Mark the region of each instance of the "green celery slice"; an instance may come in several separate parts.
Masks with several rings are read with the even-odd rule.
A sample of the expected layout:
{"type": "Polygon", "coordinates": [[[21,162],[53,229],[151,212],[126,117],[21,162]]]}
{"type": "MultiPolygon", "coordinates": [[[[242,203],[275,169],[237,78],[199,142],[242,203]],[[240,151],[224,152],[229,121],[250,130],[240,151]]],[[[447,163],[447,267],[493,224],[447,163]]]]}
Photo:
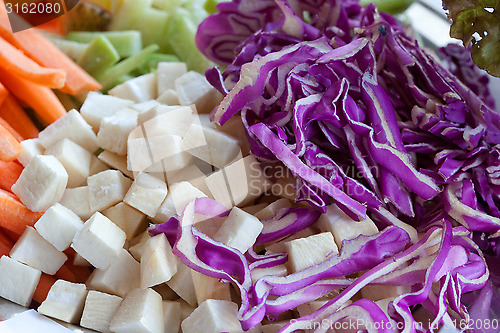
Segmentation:
{"type": "Polygon", "coordinates": [[[78,60],[78,64],[83,68],[90,74],[95,77],[99,75],[115,64],[120,60],[120,56],[109,40],[103,35],[98,35],[90,44],[90,45],[82,56],[78,60]]]}
{"type": "Polygon", "coordinates": [[[100,35],[105,36],[109,40],[116,50],[122,59],[131,56],[140,52],[142,48],[142,37],[140,32],[135,30],[129,30],[127,31],[116,31],[94,32],[72,32],[68,34],[67,39],[73,41],[83,43],[89,43],[93,40],[100,35]]]}

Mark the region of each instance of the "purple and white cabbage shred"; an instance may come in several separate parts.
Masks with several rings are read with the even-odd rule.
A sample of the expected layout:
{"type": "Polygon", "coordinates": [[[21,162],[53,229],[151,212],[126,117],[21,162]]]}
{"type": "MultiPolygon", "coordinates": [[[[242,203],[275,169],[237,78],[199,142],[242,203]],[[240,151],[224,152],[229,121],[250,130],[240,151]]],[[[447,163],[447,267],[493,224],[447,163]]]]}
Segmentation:
{"type": "MultiPolygon", "coordinates": [[[[379,329],[365,328],[370,332],[434,332],[439,325],[450,325],[454,322],[492,319],[498,298],[500,239],[500,117],[491,107],[491,98],[478,75],[476,83],[466,70],[446,69],[406,34],[393,17],[378,12],[373,5],[362,8],[355,0],[236,0],[218,4],[219,12],[207,18],[199,27],[196,44],[206,56],[226,69],[207,70],[207,79],[226,96],[211,118],[222,125],[237,113],[241,114],[252,153],[263,163],[286,166],[296,178],[297,201],[308,202],[312,208],[285,208],[264,222],[264,230],[255,245],[273,242],[311,226],[328,206],[334,204],[354,220],[373,219],[381,231],[377,234],[344,241],[340,253],[319,264],[284,277],[266,276],[252,282],[251,269],[271,267],[287,262],[286,253],[258,254],[252,249],[244,254],[210,238],[193,226],[195,213],[210,217],[227,215],[226,208],[210,199],[198,199],[190,203],[181,215],[151,229],[152,234],[165,233],[176,255],[190,268],[239,287],[241,302],[238,316],[244,330],[257,326],[264,318],[271,320],[284,312],[333,292],[339,293],[317,311],[284,326],[279,332],[301,331],[325,319],[334,322],[350,317],[378,324],[379,329]],[[346,304],[360,289],[368,284],[409,286],[412,292],[401,295],[384,307],[366,299],[346,304]],[[434,319],[429,328],[417,327],[414,313],[424,308],[434,319]],[[420,234],[412,238],[407,231],[415,228],[420,234]]],[[[454,52],[455,62],[462,65],[469,63],[454,52]]],[[[489,332],[472,327],[467,332],[489,332]]]]}

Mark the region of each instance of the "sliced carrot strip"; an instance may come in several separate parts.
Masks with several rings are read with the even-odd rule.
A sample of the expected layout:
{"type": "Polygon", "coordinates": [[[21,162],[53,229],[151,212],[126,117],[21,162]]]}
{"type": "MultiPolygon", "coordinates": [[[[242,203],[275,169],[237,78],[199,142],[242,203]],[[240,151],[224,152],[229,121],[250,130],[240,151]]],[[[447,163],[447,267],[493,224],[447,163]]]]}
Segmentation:
{"type": "Polygon", "coordinates": [[[22,147],[19,142],[6,128],[0,125],[0,161],[10,162],[15,160],[19,155],[22,151],[22,147]]]}
{"type": "Polygon", "coordinates": [[[39,131],[38,129],[31,120],[13,96],[9,94],[4,101],[0,106],[0,116],[4,119],[25,139],[30,139],[38,137],[39,131]]]}
{"type": "Polygon", "coordinates": [[[15,161],[11,162],[6,162],[0,161],[0,188],[6,191],[11,191],[12,186],[17,180],[22,172],[23,168],[20,164],[15,161]]]}
{"type": "Polygon", "coordinates": [[[1,117],[0,118],[0,126],[2,126],[18,141],[23,141],[24,139],[6,120],[1,117]]]}
{"type": "Polygon", "coordinates": [[[42,303],[47,297],[49,291],[53,285],[56,281],[56,280],[57,279],[52,276],[42,273],[41,277],[34,294],[33,296],[33,300],[38,303],[42,303]]]}
{"type": "Polygon", "coordinates": [[[53,91],[49,88],[39,85],[17,76],[3,69],[0,69],[0,80],[4,85],[15,97],[24,102],[34,109],[41,119],[50,124],[61,117],[66,114],[66,110],[53,91]]]}
{"type": "Polygon", "coordinates": [[[16,48],[4,39],[0,37],[0,66],[14,74],[35,83],[51,88],[63,88],[66,80],[66,72],[63,70],[43,67],[28,57],[21,51],[16,48]]]}
{"type": "Polygon", "coordinates": [[[0,83],[0,105],[2,105],[2,104],[7,97],[9,93],[8,92],[6,88],[0,83]]]}
{"type": "Polygon", "coordinates": [[[2,231],[0,231],[0,257],[4,255],[9,255],[10,251],[14,244],[6,234],[2,231]]]}
{"type": "Polygon", "coordinates": [[[42,214],[37,212],[32,212],[11,193],[4,190],[0,189],[0,226],[18,234],[21,235],[27,226],[33,226],[42,214]]]}

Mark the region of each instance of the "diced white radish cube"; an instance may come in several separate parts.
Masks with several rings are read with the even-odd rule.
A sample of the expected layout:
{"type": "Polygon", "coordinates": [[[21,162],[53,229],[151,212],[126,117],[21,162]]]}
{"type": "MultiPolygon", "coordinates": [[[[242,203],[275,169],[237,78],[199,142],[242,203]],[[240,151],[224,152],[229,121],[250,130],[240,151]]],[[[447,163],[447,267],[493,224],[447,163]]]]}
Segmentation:
{"type": "Polygon", "coordinates": [[[184,264],[179,260],[177,260],[177,272],[166,284],[178,295],[191,306],[196,306],[197,302],[193,281],[190,268],[184,264]]]}
{"type": "Polygon", "coordinates": [[[97,211],[90,219],[85,222],[83,227],[76,235],[71,246],[72,248],[95,267],[102,270],[106,268],[117,259],[122,249],[126,239],[126,234],[110,220],[97,211]]]}
{"type": "Polygon", "coordinates": [[[147,226],[146,217],[143,213],[128,205],[123,202],[119,203],[101,212],[125,232],[128,240],[132,240],[136,235],[145,230],[147,226]]]}
{"type": "Polygon", "coordinates": [[[99,128],[102,119],[106,117],[110,116],[119,111],[125,108],[133,105],[133,101],[99,93],[97,92],[89,92],[80,110],[82,116],[97,132],[99,128]]]}
{"type": "Polygon", "coordinates": [[[249,214],[237,207],[234,207],[214,237],[215,240],[223,243],[228,246],[236,249],[243,253],[245,253],[255,242],[255,241],[263,229],[263,224],[253,215],[249,214]]]}
{"type": "Polygon", "coordinates": [[[97,141],[100,147],[123,156],[127,154],[127,142],[130,132],[137,127],[137,122],[138,112],[129,108],[123,109],[108,117],[102,119],[99,131],[97,137],[97,141]]]}
{"type": "Polygon", "coordinates": [[[124,198],[124,202],[142,212],[150,217],[154,217],[157,213],[162,203],[167,195],[167,186],[165,182],[146,173],[139,173],[132,184],[124,198]]]}
{"type": "Polygon", "coordinates": [[[13,302],[26,307],[30,305],[32,298],[41,276],[41,271],[35,269],[6,256],[2,256],[0,259],[0,297],[2,297],[13,302]]]}
{"type": "Polygon", "coordinates": [[[36,139],[28,139],[20,142],[20,143],[22,147],[23,148],[21,153],[18,157],[18,161],[24,166],[25,166],[30,162],[33,157],[39,155],[43,155],[45,150],[45,148],[40,142],[38,138],[34,138],[36,139]]]}
{"type": "Polygon", "coordinates": [[[378,301],[387,298],[394,298],[407,293],[411,292],[411,289],[409,285],[394,286],[388,285],[365,285],[361,290],[361,294],[363,298],[369,299],[373,301],[378,301]]]}
{"type": "Polygon", "coordinates": [[[58,250],[43,238],[39,234],[36,230],[31,227],[27,227],[21,236],[10,251],[10,256],[14,259],[27,265],[50,275],[55,274],[68,258],[65,254],[58,250]]]}
{"type": "Polygon", "coordinates": [[[122,249],[118,257],[105,270],[96,269],[89,278],[88,282],[87,282],[90,288],[103,292],[123,297],[136,288],[140,287],[140,264],[131,256],[129,252],[124,249],[122,249]]]}
{"type": "Polygon", "coordinates": [[[51,155],[57,158],[62,163],[68,174],[68,181],[67,186],[71,188],[83,185],[90,173],[90,166],[92,155],[91,153],[79,145],[68,139],[63,139],[46,150],[44,155],[51,155]]]}
{"type": "Polygon", "coordinates": [[[239,160],[212,174],[206,178],[207,185],[215,199],[229,208],[236,206],[244,206],[261,195],[271,186],[271,182],[266,178],[260,166],[260,164],[252,154],[239,160]]]}
{"type": "Polygon", "coordinates": [[[54,246],[57,250],[62,251],[66,250],[70,246],[73,239],[76,234],[83,226],[83,222],[79,216],[69,209],[58,203],[56,203],[47,210],[35,224],[34,226],[40,235],[46,240],[54,246]]]}
{"type": "Polygon", "coordinates": [[[108,208],[122,201],[132,183],[130,179],[124,176],[121,172],[114,170],[107,170],[92,176],[87,179],[87,183],[90,191],[89,200],[91,210],[98,211],[108,208]]]}
{"type": "Polygon", "coordinates": [[[167,90],[170,89],[175,89],[175,80],[183,75],[187,73],[187,67],[185,63],[181,62],[159,62],[157,69],[157,79],[158,97],[167,90]]]}
{"type": "Polygon", "coordinates": [[[150,73],[129,80],[115,87],[108,91],[109,95],[134,101],[138,103],[141,102],[145,102],[154,99],[156,99],[157,95],[156,77],[154,73],[150,73]]]}
{"type": "Polygon", "coordinates": [[[268,253],[275,253],[286,252],[286,247],[285,243],[294,240],[308,237],[314,235],[315,235],[319,232],[317,230],[311,227],[310,227],[300,231],[289,236],[284,239],[266,246],[265,248],[268,253]]]}
{"type": "Polygon", "coordinates": [[[256,217],[261,220],[267,219],[275,216],[278,210],[285,208],[289,208],[292,207],[292,203],[287,199],[283,198],[281,198],[266,206],[266,207],[259,211],[255,213],[255,217],[256,217]]]}
{"type": "Polygon", "coordinates": [[[183,168],[184,169],[168,172],[166,173],[168,184],[172,184],[183,181],[187,181],[189,182],[194,179],[199,178],[204,176],[204,174],[200,169],[199,167],[193,164],[183,168]]]}
{"type": "Polygon", "coordinates": [[[77,215],[83,220],[86,220],[96,212],[90,208],[90,190],[88,186],[81,186],[83,187],[71,188],[67,188],[64,192],[63,196],[59,203],[72,211],[77,215]]]}
{"type": "Polygon", "coordinates": [[[161,103],[155,100],[149,100],[149,101],[138,103],[131,106],[130,108],[137,111],[140,114],[148,111],[152,109],[161,105],[161,103]]]}
{"type": "Polygon", "coordinates": [[[145,231],[132,239],[129,243],[129,249],[128,249],[131,255],[138,261],[142,260],[141,259],[144,248],[144,246],[146,243],[151,237],[147,231],[145,231]]]}
{"type": "Polygon", "coordinates": [[[183,150],[204,161],[219,168],[222,168],[236,159],[241,155],[241,151],[236,139],[218,130],[195,121],[192,124],[185,134],[182,144],[183,150]]]}
{"type": "Polygon", "coordinates": [[[228,333],[241,332],[241,325],[237,318],[238,306],[232,302],[224,300],[217,300],[209,299],[196,308],[192,314],[181,323],[183,333],[199,333],[201,326],[204,333],[217,333],[224,332],[228,333]]]}
{"type": "Polygon", "coordinates": [[[230,284],[219,281],[219,279],[207,276],[203,274],[193,270],[191,270],[192,279],[194,284],[197,303],[200,304],[209,299],[226,300],[231,300],[230,289],[230,284]]]}
{"type": "Polygon", "coordinates": [[[59,279],[54,284],[49,291],[47,297],[38,308],[38,312],[44,315],[58,319],[66,322],[75,324],[79,322],[83,309],[87,292],[85,284],[78,284],[59,279]]]}
{"type": "MultiPolygon", "coordinates": [[[[180,106],[174,105],[176,106],[166,105],[161,105],[157,107],[156,107],[144,112],[140,113],[138,117],[138,125],[142,125],[149,121],[162,115],[169,112],[179,108],[180,106]]],[[[194,112],[193,108],[192,109],[194,112]]]]}
{"type": "Polygon", "coordinates": [[[106,150],[104,150],[98,155],[98,159],[103,162],[110,166],[112,168],[121,171],[123,174],[132,179],[134,178],[134,176],[133,172],[127,169],[127,157],[125,156],[119,155],[110,151],[106,150]]]}
{"type": "Polygon", "coordinates": [[[142,251],[141,262],[141,287],[146,288],[155,286],[170,280],[177,271],[177,260],[175,255],[173,254],[172,249],[164,234],[159,234],[147,240],[142,251]]]}
{"type": "Polygon", "coordinates": [[[207,217],[201,215],[195,214],[195,218],[194,223],[196,228],[200,231],[208,236],[213,239],[220,228],[226,219],[226,217],[219,217],[205,218],[207,217]]]}
{"type": "Polygon", "coordinates": [[[176,105],[180,105],[180,102],[177,93],[177,91],[173,89],[166,89],[162,94],[158,96],[157,101],[163,104],[172,106],[176,105]]]}
{"type": "Polygon", "coordinates": [[[189,183],[184,181],[185,182],[176,183],[171,185],[168,193],[164,201],[161,205],[154,219],[156,221],[166,221],[174,215],[182,212],[189,202],[197,198],[207,197],[203,192],[202,192],[189,183]]]}
{"type": "Polygon", "coordinates": [[[165,324],[165,328],[164,333],[178,333],[180,329],[181,319],[181,305],[179,302],[171,301],[163,301],[163,313],[165,324]]]}
{"type": "Polygon", "coordinates": [[[221,100],[222,95],[207,81],[204,75],[193,71],[189,71],[175,80],[175,88],[181,105],[186,105],[195,104],[200,113],[209,113],[221,100]]]}
{"type": "Polygon", "coordinates": [[[104,293],[97,291],[90,290],[87,295],[80,323],[81,326],[87,328],[101,332],[106,333],[111,333],[110,327],[111,321],[122,301],[122,298],[117,296],[104,293]]]}
{"type": "Polygon", "coordinates": [[[361,235],[371,236],[378,233],[378,229],[372,220],[368,218],[365,220],[358,222],[354,221],[335,205],[332,205],[327,207],[326,213],[321,215],[317,223],[318,227],[323,231],[331,232],[334,236],[336,244],[340,249],[343,240],[353,239],[361,235]]]}
{"type": "Polygon", "coordinates": [[[251,275],[253,283],[254,283],[260,279],[265,276],[271,275],[272,276],[286,276],[288,273],[286,266],[283,264],[284,265],[279,265],[267,268],[255,268],[251,271],[251,275]]]}
{"type": "Polygon", "coordinates": [[[91,176],[101,172],[109,169],[109,166],[96,157],[97,156],[92,155],[89,172],[89,176],[91,176]]]}
{"type": "Polygon", "coordinates": [[[143,123],[145,136],[149,138],[156,136],[167,135],[176,135],[182,137],[184,137],[194,120],[193,110],[190,106],[185,106],[176,108],[172,108],[165,106],[158,106],[155,111],[160,113],[159,115],[143,123]],[[161,110],[165,108],[165,112],[161,110]]]}
{"type": "Polygon", "coordinates": [[[30,210],[38,212],[43,212],[55,203],[61,200],[68,181],[68,175],[63,165],[53,156],[38,155],[34,157],[24,169],[16,182],[11,189],[26,206],[30,210]]]}
{"type": "Polygon", "coordinates": [[[335,243],[333,235],[329,232],[325,232],[323,233],[286,242],[285,244],[289,259],[288,263],[292,272],[297,272],[314,265],[321,263],[333,255],[338,254],[338,249],[335,243]]]}
{"type": "Polygon", "coordinates": [[[87,260],[77,253],[75,253],[73,261],[73,265],[77,266],[90,267],[92,266],[87,260]]]}
{"type": "Polygon", "coordinates": [[[161,296],[149,287],[148,289],[136,289],[131,292],[127,296],[122,302],[115,315],[112,320],[110,328],[112,332],[119,333],[163,333],[165,324],[163,314],[163,305],[161,296]]]}
{"type": "Polygon", "coordinates": [[[63,139],[67,138],[80,145],[92,153],[96,151],[98,147],[97,142],[97,138],[92,128],[84,119],[79,112],[73,109],[40,132],[39,137],[40,142],[46,149],[63,139]]]}

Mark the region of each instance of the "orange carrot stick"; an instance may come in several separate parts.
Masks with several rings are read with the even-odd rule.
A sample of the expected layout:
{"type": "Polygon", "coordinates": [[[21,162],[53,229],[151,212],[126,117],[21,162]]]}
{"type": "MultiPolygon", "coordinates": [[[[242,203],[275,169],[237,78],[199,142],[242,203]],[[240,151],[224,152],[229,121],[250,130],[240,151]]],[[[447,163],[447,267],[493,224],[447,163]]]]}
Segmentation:
{"type": "MultiPolygon", "coordinates": [[[[26,54],[41,65],[50,68],[56,68],[65,70],[67,75],[65,86],[60,90],[66,93],[73,95],[78,95],[93,90],[99,90],[103,88],[98,82],[61,51],[47,38],[35,28],[24,30],[13,34],[10,25],[6,11],[4,6],[0,6],[0,36],[19,49],[23,50],[26,54]]],[[[4,0],[0,0],[1,5],[4,0]]]]}
{"type": "Polygon", "coordinates": [[[52,286],[56,281],[56,280],[57,279],[52,276],[42,273],[41,277],[34,294],[33,296],[33,300],[38,303],[42,303],[47,297],[48,293],[52,286]]]}
{"type": "Polygon", "coordinates": [[[0,118],[0,126],[2,126],[18,141],[23,141],[24,139],[6,120],[1,117],[0,118]]]}
{"type": "Polygon", "coordinates": [[[55,94],[50,88],[44,87],[17,76],[2,68],[0,70],[0,80],[11,93],[18,99],[23,101],[35,110],[36,113],[46,122],[50,124],[64,115],[67,112],[55,94]]]}
{"type": "Polygon", "coordinates": [[[33,226],[42,215],[43,214],[31,211],[23,204],[12,194],[4,190],[0,190],[0,226],[21,235],[27,226],[33,226]]]}
{"type": "Polygon", "coordinates": [[[0,116],[4,119],[25,139],[30,139],[38,137],[39,131],[25,112],[13,96],[9,94],[4,101],[0,106],[0,116]]]}
{"type": "Polygon", "coordinates": [[[6,128],[0,125],[0,161],[10,162],[15,160],[19,155],[22,151],[22,147],[19,142],[6,128]]]}
{"type": "Polygon", "coordinates": [[[4,39],[0,37],[0,66],[14,74],[35,83],[51,88],[63,88],[66,80],[66,72],[63,70],[43,67],[24,54],[23,52],[13,46],[4,39]]]}
{"type": "Polygon", "coordinates": [[[9,255],[10,251],[14,244],[4,233],[5,232],[0,231],[0,257],[4,255],[9,255]]]}
{"type": "Polygon", "coordinates": [[[9,93],[8,92],[6,88],[0,83],[0,104],[1,106],[4,100],[5,100],[9,93]]]}
{"type": "Polygon", "coordinates": [[[76,283],[77,281],[77,279],[74,273],[69,269],[67,265],[63,264],[60,269],[56,272],[54,276],[58,279],[62,279],[69,282],[76,283]]]}
{"type": "Polygon", "coordinates": [[[6,162],[0,161],[0,188],[6,191],[11,191],[12,186],[17,180],[22,172],[23,168],[20,164],[15,161],[11,162],[6,162]]]}

